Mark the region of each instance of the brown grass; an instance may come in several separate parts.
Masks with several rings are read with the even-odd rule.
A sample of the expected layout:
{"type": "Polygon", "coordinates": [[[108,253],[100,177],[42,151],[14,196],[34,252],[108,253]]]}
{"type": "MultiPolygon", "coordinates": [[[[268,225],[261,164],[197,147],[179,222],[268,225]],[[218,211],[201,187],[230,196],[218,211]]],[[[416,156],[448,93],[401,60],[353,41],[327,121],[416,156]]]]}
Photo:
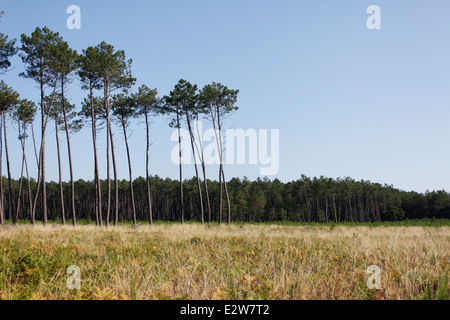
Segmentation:
{"type": "Polygon", "coordinates": [[[126,226],[104,230],[93,226],[67,227],[24,226],[4,228],[0,231],[0,299],[294,299],[449,299],[448,281],[450,242],[450,227],[346,227],[241,225],[205,227],[196,224],[141,226],[136,230],[126,226]],[[366,285],[367,275],[366,270],[371,264],[381,267],[381,290],[369,290],[366,285]],[[81,290],[69,290],[66,285],[67,278],[66,269],[71,264],[81,268],[81,290]]]}

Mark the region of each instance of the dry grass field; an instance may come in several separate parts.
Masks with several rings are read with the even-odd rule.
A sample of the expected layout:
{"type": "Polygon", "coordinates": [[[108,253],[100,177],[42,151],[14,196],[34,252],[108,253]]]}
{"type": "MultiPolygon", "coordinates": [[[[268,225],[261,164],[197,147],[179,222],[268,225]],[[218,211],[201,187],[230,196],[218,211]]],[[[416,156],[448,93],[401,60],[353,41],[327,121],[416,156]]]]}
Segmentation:
{"type": "Polygon", "coordinates": [[[71,227],[51,226],[11,226],[0,228],[0,299],[296,299],[450,299],[448,282],[450,243],[450,227],[350,227],[258,225],[206,226],[195,224],[176,225],[162,224],[134,229],[129,226],[112,227],[108,230],[90,226],[71,227]],[[72,264],[81,269],[81,289],[68,289],[66,268],[72,264]],[[381,268],[381,289],[370,290],[366,284],[369,275],[366,270],[372,264],[381,268]]]}

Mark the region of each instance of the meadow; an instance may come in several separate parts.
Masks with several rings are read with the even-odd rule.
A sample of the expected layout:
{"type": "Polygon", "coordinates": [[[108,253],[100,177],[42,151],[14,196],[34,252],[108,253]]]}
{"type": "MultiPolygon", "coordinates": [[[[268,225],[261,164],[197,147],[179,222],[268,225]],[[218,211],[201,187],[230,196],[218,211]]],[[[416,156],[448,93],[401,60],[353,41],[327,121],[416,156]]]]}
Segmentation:
{"type": "Polygon", "coordinates": [[[75,227],[56,225],[6,225],[0,229],[0,299],[281,299],[285,300],[320,299],[449,299],[449,280],[450,226],[404,225],[355,226],[351,225],[326,225],[240,224],[203,226],[197,223],[175,224],[160,223],[152,226],[142,225],[136,228],[126,224],[106,229],[87,224],[75,227]],[[68,289],[66,269],[71,265],[79,266],[81,273],[81,289],[68,289]],[[371,264],[381,268],[381,289],[369,289],[366,284],[370,275],[366,271],[371,264]]]}

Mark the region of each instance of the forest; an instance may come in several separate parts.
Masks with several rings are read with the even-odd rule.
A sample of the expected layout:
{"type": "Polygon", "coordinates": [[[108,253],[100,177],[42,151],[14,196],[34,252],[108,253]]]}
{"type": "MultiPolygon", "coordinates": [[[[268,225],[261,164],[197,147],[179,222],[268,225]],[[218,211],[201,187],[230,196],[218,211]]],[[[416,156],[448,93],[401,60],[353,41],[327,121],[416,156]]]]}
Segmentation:
{"type": "Polygon", "coordinates": [[[444,191],[434,191],[423,194],[398,190],[392,186],[350,179],[310,178],[302,175],[300,179],[285,183],[278,180],[260,179],[253,181],[237,178],[226,179],[223,163],[223,136],[224,120],[238,109],[236,105],[239,91],[215,82],[200,88],[181,78],[168,95],[159,96],[157,90],[144,85],[133,90],[136,81],[131,72],[132,60],[126,58],[125,52],[105,42],[87,48],[78,53],[56,32],[39,27],[30,35],[22,34],[20,42],[0,33],[0,75],[12,70],[11,57],[19,55],[26,70],[18,76],[34,81],[40,93],[40,101],[24,100],[17,91],[2,80],[0,84],[0,159],[0,223],[10,220],[15,224],[20,220],[28,220],[34,225],[37,219],[47,225],[49,220],[76,225],[77,219],[94,221],[98,225],[117,224],[121,221],[147,221],[151,224],[153,220],[215,222],[229,224],[233,221],[259,222],[270,221],[337,222],[367,222],[430,218],[450,218],[450,194],[444,191]],[[168,125],[178,131],[179,157],[179,180],[161,178],[149,170],[151,157],[149,132],[152,119],[162,114],[171,119],[168,125]],[[72,155],[70,142],[76,132],[85,126],[92,132],[93,176],[91,181],[78,180],[72,166],[76,158],[72,155]],[[217,180],[207,179],[202,144],[194,124],[199,118],[207,119],[214,129],[220,162],[217,180]],[[146,127],[146,173],[133,178],[132,163],[128,141],[130,122],[140,118],[146,127]],[[46,139],[49,134],[49,125],[53,127],[57,145],[59,181],[46,182],[46,139]],[[183,178],[180,128],[186,128],[190,135],[191,152],[194,158],[195,176],[191,179],[183,178]],[[125,181],[118,178],[116,160],[116,149],[114,145],[114,135],[123,136],[127,152],[129,178],[125,181]],[[23,155],[18,179],[12,178],[7,141],[17,132],[23,155]],[[77,80],[88,95],[80,106],[71,104],[67,92],[67,86],[77,80]],[[99,172],[97,138],[101,133],[106,137],[106,178],[99,172]],[[70,174],[70,182],[62,181],[61,152],[67,152],[70,174]],[[28,170],[30,165],[36,165],[38,177],[31,177],[28,170]],[[3,149],[6,157],[6,176],[4,176],[3,149]],[[32,150],[34,158],[28,159],[26,150],[32,150]],[[66,145],[61,145],[59,134],[64,136],[66,145]],[[36,133],[34,127],[37,122],[40,131],[36,133]]]}
{"type": "MultiPolygon", "coordinates": [[[[419,219],[450,219],[450,194],[445,191],[437,191],[422,193],[401,191],[389,185],[383,185],[366,181],[356,181],[350,178],[340,179],[324,178],[310,178],[302,175],[302,178],[285,184],[277,179],[271,180],[266,178],[253,181],[248,179],[232,178],[227,184],[230,197],[232,221],[247,222],[289,221],[296,222],[362,222],[397,221],[419,219]]],[[[152,193],[152,205],[153,219],[163,221],[181,221],[180,206],[179,181],[152,176],[149,180],[152,193]]],[[[90,221],[96,221],[95,190],[95,181],[76,180],[74,184],[75,190],[75,205],[77,209],[77,218],[90,221]]],[[[182,181],[185,193],[184,202],[186,220],[201,221],[196,178],[182,181]]],[[[146,178],[140,177],[133,181],[137,220],[141,222],[151,222],[147,204],[146,178]]],[[[48,219],[61,222],[62,212],[60,202],[60,187],[58,182],[47,182],[48,219]]],[[[119,180],[118,221],[133,221],[133,216],[130,201],[129,180],[119,180]]],[[[217,205],[219,201],[220,188],[218,181],[208,181],[212,216],[205,221],[221,222],[217,205]]],[[[22,183],[22,196],[17,200],[18,220],[28,220],[30,210],[27,195],[28,182],[24,179],[22,183]]],[[[70,210],[70,183],[62,182],[66,213],[70,210]]],[[[7,180],[4,176],[5,192],[5,212],[7,219],[11,219],[8,194],[7,180]]],[[[101,180],[102,198],[107,198],[106,180],[101,180]]],[[[19,180],[12,180],[12,186],[16,193],[19,188],[19,180]]],[[[36,181],[32,179],[30,184],[33,194],[36,188],[36,181]]],[[[36,219],[42,220],[42,211],[37,211],[36,219]]],[[[103,210],[106,210],[106,203],[103,203],[103,210]]]]}

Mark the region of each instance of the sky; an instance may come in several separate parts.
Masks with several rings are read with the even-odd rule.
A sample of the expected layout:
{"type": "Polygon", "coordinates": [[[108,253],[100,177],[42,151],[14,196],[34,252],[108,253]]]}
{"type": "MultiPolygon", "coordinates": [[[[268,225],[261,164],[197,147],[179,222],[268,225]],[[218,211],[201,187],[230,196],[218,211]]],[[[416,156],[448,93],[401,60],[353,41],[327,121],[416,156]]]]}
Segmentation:
{"type": "MultiPolygon", "coordinates": [[[[418,191],[450,189],[450,23],[448,19],[450,4],[449,0],[419,1],[348,0],[344,1],[254,0],[209,1],[204,0],[126,1],[38,1],[8,0],[2,2],[0,9],[5,12],[0,23],[0,32],[19,40],[22,33],[29,35],[37,27],[47,26],[58,33],[78,52],[105,40],[133,60],[132,72],[137,81],[132,91],[142,84],[158,89],[160,96],[168,94],[181,77],[201,87],[214,81],[239,90],[237,105],[240,109],[225,120],[224,127],[232,129],[279,130],[279,171],[267,178],[286,182],[298,179],[303,174],[308,176],[347,177],[388,184],[400,189],[418,191]],[[68,30],[66,22],[70,15],[65,11],[69,5],[78,5],[81,11],[81,29],[68,30]],[[370,16],[366,11],[371,4],[381,8],[381,29],[370,30],[365,23],[370,16]]],[[[178,145],[171,139],[172,131],[169,117],[154,117],[151,129],[151,174],[178,179],[178,164],[171,160],[172,149],[178,145]]],[[[71,137],[74,159],[75,178],[93,180],[93,152],[90,126],[71,137]]],[[[134,177],[145,175],[145,125],[136,119],[129,130],[134,177]]],[[[13,60],[14,68],[0,78],[26,98],[39,102],[39,89],[34,81],[17,76],[25,68],[17,55],[13,60]]],[[[46,135],[46,160],[47,180],[58,180],[58,171],[54,128],[50,126],[46,135]]],[[[259,159],[257,164],[227,164],[225,168],[226,178],[247,176],[251,180],[263,177],[259,159]]],[[[20,176],[21,150],[14,124],[7,123],[12,175],[20,176]]],[[[114,127],[119,178],[128,179],[128,168],[124,140],[119,127],[114,127]]],[[[68,89],[69,99],[79,107],[87,93],[75,77],[68,89]]],[[[102,178],[106,178],[106,132],[101,132],[99,139],[99,150],[102,178]]],[[[61,134],[63,180],[69,180],[67,151],[64,138],[61,134]]],[[[36,174],[33,152],[30,141],[27,150],[31,176],[36,174]]],[[[218,167],[209,164],[207,174],[209,179],[218,179],[218,167]]],[[[193,165],[184,165],[184,178],[194,176],[193,165]]],[[[40,133],[40,121],[36,121],[35,130],[40,133]]],[[[205,130],[210,126],[207,120],[202,121],[205,130]]]]}

